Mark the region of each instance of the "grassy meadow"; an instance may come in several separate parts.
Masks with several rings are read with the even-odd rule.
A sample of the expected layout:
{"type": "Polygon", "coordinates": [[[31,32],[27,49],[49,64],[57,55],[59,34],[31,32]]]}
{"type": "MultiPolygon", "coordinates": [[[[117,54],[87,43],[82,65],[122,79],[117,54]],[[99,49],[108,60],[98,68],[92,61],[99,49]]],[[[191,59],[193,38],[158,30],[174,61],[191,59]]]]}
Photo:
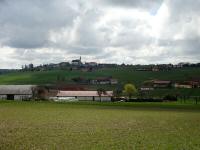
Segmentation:
{"type": "Polygon", "coordinates": [[[200,105],[188,105],[177,103],[88,103],[90,102],[66,103],[40,102],[27,102],[5,101],[0,101],[0,149],[6,150],[9,149],[15,150],[22,149],[85,149],[122,149],[126,150],[129,149],[160,149],[164,150],[175,149],[200,149],[200,105]]]}
{"type": "Polygon", "coordinates": [[[119,67],[115,68],[112,68],[100,69],[90,72],[85,72],[74,70],[75,71],[65,70],[54,70],[50,71],[34,72],[15,72],[7,74],[1,75],[0,76],[0,84],[47,84],[56,83],[57,81],[57,75],[61,76],[65,78],[65,83],[72,83],[72,78],[77,77],[83,77],[92,79],[98,77],[106,77],[111,76],[118,79],[120,83],[124,84],[127,83],[133,83],[137,86],[141,85],[144,81],[149,80],[155,79],[164,80],[170,80],[174,81],[179,80],[186,80],[191,77],[195,77],[199,76],[200,72],[200,68],[191,68],[177,69],[169,71],[151,72],[153,71],[137,71],[132,67],[119,67]]]}

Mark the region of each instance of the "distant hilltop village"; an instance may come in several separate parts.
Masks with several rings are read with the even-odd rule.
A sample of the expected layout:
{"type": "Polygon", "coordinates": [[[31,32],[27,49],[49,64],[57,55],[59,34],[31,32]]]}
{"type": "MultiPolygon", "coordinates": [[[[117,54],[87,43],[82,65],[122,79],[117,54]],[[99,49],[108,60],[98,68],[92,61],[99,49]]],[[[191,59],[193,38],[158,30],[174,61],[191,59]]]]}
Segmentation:
{"type": "Polygon", "coordinates": [[[44,71],[57,69],[61,69],[78,70],[87,71],[91,71],[95,69],[106,67],[115,67],[119,65],[115,64],[106,64],[94,62],[85,62],[83,63],[81,59],[81,56],[79,59],[75,59],[70,62],[62,62],[55,64],[53,63],[40,65],[38,66],[34,66],[33,64],[23,65],[22,67],[22,71],[44,71]]]}
{"type": "Polygon", "coordinates": [[[117,64],[103,63],[91,62],[87,62],[83,63],[80,56],[80,58],[79,59],[75,59],[70,62],[61,62],[56,64],[54,63],[46,64],[42,64],[38,66],[34,66],[33,64],[23,65],[21,70],[24,71],[45,71],[58,69],[71,70],[71,71],[74,70],[89,71],[88,72],[98,69],[105,68],[124,67],[132,67],[137,71],[165,71],[173,69],[181,68],[186,67],[200,67],[200,63],[193,63],[183,62],[176,64],[170,64],[172,63],[166,64],[155,64],[143,65],[139,64],[135,65],[127,64],[127,65],[123,63],[124,64],[117,64]]]}

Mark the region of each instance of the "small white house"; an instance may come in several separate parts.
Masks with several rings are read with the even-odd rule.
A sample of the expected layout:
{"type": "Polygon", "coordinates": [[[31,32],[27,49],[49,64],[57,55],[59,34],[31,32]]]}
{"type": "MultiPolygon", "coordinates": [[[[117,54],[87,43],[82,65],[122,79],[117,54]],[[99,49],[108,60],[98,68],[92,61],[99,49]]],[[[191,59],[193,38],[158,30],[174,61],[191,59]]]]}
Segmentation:
{"type": "Polygon", "coordinates": [[[58,98],[73,97],[79,100],[80,101],[105,101],[103,102],[107,101],[111,101],[111,99],[113,96],[113,91],[106,91],[103,95],[102,93],[101,97],[99,96],[97,91],[59,91],[56,97],[58,98]]]}

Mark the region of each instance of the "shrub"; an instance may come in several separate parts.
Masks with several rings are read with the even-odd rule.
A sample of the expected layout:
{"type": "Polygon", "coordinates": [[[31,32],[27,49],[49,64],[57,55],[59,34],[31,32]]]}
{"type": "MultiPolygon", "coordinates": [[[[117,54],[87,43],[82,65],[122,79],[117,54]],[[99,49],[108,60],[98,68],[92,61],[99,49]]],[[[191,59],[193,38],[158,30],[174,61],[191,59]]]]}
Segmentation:
{"type": "Polygon", "coordinates": [[[163,97],[163,100],[172,101],[177,101],[177,96],[171,95],[169,94],[163,97]]]}

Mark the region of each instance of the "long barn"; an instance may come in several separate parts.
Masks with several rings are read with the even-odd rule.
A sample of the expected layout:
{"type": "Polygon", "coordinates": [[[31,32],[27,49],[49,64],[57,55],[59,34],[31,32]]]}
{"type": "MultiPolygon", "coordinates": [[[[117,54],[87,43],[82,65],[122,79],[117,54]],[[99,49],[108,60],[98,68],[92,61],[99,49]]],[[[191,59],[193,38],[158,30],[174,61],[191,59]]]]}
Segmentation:
{"type": "Polygon", "coordinates": [[[33,88],[36,86],[32,85],[0,85],[0,99],[5,100],[24,100],[31,99],[33,95],[33,88]]]}
{"type": "Polygon", "coordinates": [[[102,93],[101,97],[99,96],[97,91],[59,91],[57,95],[57,98],[63,98],[72,97],[78,99],[80,101],[111,101],[111,100],[113,96],[113,91],[106,91],[103,95],[102,93]]]}

